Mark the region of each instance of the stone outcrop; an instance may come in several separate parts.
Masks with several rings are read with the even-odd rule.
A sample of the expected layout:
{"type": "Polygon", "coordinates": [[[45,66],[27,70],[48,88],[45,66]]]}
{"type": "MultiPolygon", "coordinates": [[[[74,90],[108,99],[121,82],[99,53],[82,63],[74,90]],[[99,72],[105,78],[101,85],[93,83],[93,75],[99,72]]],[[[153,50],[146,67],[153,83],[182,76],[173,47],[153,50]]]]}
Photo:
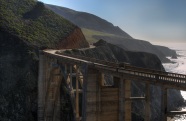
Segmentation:
{"type": "Polygon", "coordinates": [[[85,48],[89,47],[89,44],[86,40],[80,28],[78,27],[76,27],[70,34],[61,41],[58,43],[56,48],[59,49],[66,49],[85,48]]]}
{"type": "Polygon", "coordinates": [[[170,49],[167,47],[156,45],[156,49],[157,48],[166,56],[173,57],[171,58],[177,59],[177,54],[175,50],[170,49]]]}
{"type": "Polygon", "coordinates": [[[170,62],[170,60],[166,58],[166,57],[163,52],[150,43],[150,42],[142,40],[136,39],[131,39],[119,37],[111,36],[113,37],[109,36],[111,37],[107,36],[92,36],[95,38],[99,40],[100,39],[102,39],[108,42],[118,46],[126,50],[135,51],[142,52],[146,52],[154,54],[163,62],[170,62]]]}

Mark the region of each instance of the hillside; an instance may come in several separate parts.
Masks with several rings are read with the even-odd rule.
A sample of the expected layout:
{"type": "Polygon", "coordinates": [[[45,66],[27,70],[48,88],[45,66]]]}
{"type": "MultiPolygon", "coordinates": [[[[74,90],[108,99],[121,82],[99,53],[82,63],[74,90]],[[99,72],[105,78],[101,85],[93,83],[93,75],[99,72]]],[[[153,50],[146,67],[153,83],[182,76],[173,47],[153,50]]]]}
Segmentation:
{"type": "MultiPolygon", "coordinates": [[[[0,22],[1,22],[0,26],[1,30],[6,31],[8,31],[10,34],[15,35],[27,42],[34,45],[38,46],[43,45],[41,46],[53,48],[57,47],[57,43],[61,41],[78,27],[76,26],[65,19],[59,16],[58,16],[51,11],[45,8],[44,4],[40,2],[34,2],[34,0],[12,0],[7,2],[6,0],[1,0],[0,9],[1,13],[0,14],[0,22]]],[[[84,39],[86,38],[82,38],[82,40],[82,41],[87,42],[84,39]]],[[[85,47],[89,45],[87,43],[87,45],[85,47]]]]}
{"type": "Polygon", "coordinates": [[[89,47],[88,43],[85,38],[80,28],[73,24],[67,20],[61,17],[50,10],[45,8],[44,4],[40,2],[36,2],[35,0],[0,0],[0,52],[0,121],[37,121],[37,97],[38,89],[37,91],[38,71],[38,55],[39,49],[50,48],[60,49],[65,48],[80,48],[89,47]]]}
{"type": "Polygon", "coordinates": [[[83,12],[76,11],[71,9],[57,6],[51,5],[46,5],[48,8],[52,10],[56,13],[62,16],[80,27],[81,27],[82,30],[88,42],[91,43],[97,42],[99,39],[103,39],[108,42],[119,46],[119,47],[133,51],[136,51],[147,52],[155,54],[159,57],[162,62],[170,62],[170,60],[165,57],[172,52],[166,51],[165,53],[163,49],[158,49],[157,47],[146,41],[143,41],[138,39],[134,39],[128,34],[119,28],[117,27],[115,27],[110,23],[103,19],[91,14],[83,12]]]}
{"type": "Polygon", "coordinates": [[[47,5],[45,6],[52,10],[56,13],[62,16],[70,21],[75,24],[82,28],[90,29],[106,33],[113,34],[121,36],[128,38],[132,38],[131,36],[122,30],[117,26],[115,26],[111,23],[95,15],[89,13],[83,12],[79,12],[68,8],[60,7],[52,5],[45,4],[47,5]]]}
{"type": "MultiPolygon", "coordinates": [[[[162,62],[170,62],[170,60],[166,58],[166,56],[168,52],[169,51],[163,52],[165,50],[159,49],[155,46],[150,43],[150,42],[142,40],[136,39],[125,39],[120,37],[112,36],[102,36],[98,35],[96,36],[92,36],[95,38],[99,40],[99,39],[103,39],[110,43],[111,43],[120,47],[124,49],[130,50],[131,51],[146,52],[151,53],[157,55],[162,62]]],[[[172,51],[171,49],[170,51],[172,51]]]]}

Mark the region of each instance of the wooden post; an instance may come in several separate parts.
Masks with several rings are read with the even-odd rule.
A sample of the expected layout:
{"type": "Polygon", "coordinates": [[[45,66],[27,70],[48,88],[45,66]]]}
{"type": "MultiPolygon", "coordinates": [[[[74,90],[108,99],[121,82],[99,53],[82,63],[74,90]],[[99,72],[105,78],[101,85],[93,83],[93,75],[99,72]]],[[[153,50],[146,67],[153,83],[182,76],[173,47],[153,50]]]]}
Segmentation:
{"type": "Polygon", "coordinates": [[[161,100],[161,111],[162,121],[167,121],[167,89],[168,88],[162,87],[161,100]]]}
{"type": "Polygon", "coordinates": [[[100,75],[100,81],[99,82],[101,86],[104,86],[104,74],[102,73],[100,73],[99,77],[100,75]]]}
{"type": "Polygon", "coordinates": [[[146,83],[145,92],[145,102],[146,100],[145,105],[145,121],[150,121],[151,110],[150,109],[150,84],[148,83],[146,83]]]}
{"type": "Polygon", "coordinates": [[[68,67],[66,63],[65,65],[65,74],[67,77],[67,67],[68,67]]]}
{"type": "Polygon", "coordinates": [[[70,65],[70,87],[71,91],[73,91],[72,88],[73,90],[72,83],[72,65],[70,65]]]}
{"type": "Polygon", "coordinates": [[[78,72],[79,68],[77,65],[76,74],[76,121],[79,121],[79,79],[78,81],[79,76],[79,74],[78,76],[79,70],[78,72]]]}
{"type": "MultiPolygon", "coordinates": [[[[125,111],[125,121],[131,121],[131,100],[126,100],[124,101],[125,103],[124,107],[125,111]]],[[[125,99],[127,99],[131,97],[131,81],[129,80],[124,80],[124,93],[125,99]]]]}
{"type": "Polygon", "coordinates": [[[45,63],[46,58],[43,53],[44,52],[40,51],[39,56],[39,70],[38,85],[38,121],[44,121],[44,110],[45,106],[44,108],[45,96],[44,98],[45,92],[44,93],[45,88],[45,81],[44,83],[46,76],[46,70],[45,65],[46,67],[46,61],[45,63]]]}
{"type": "Polygon", "coordinates": [[[83,91],[82,106],[82,121],[86,121],[86,116],[87,118],[86,112],[87,114],[86,110],[87,112],[87,87],[88,73],[88,68],[87,64],[83,66],[84,73],[83,74],[83,91]]]}

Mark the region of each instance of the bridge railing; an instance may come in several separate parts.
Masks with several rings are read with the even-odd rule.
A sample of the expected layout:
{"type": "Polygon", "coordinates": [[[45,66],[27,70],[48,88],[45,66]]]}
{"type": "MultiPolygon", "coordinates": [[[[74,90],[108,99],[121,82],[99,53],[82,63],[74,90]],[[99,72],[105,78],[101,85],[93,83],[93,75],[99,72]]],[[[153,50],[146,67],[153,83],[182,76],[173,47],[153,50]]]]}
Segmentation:
{"type": "Polygon", "coordinates": [[[169,74],[161,73],[163,74],[159,73],[154,73],[146,71],[142,71],[129,69],[119,69],[118,72],[120,72],[128,74],[137,76],[142,77],[149,78],[150,80],[154,80],[159,81],[172,83],[179,84],[177,83],[182,84],[186,84],[186,78],[178,77],[170,76],[169,74]]]}
{"type": "Polygon", "coordinates": [[[56,53],[59,54],[72,57],[76,58],[80,58],[80,59],[89,61],[95,63],[97,63],[105,65],[114,67],[118,67],[120,65],[116,62],[112,62],[104,60],[97,59],[89,57],[77,55],[75,55],[64,53],[56,53]]]}
{"type": "Polygon", "coordinates": [[[121,72],[128,74],[134,75],[136,76],[143,77],[156,80],[169,82],[171,83],[175,83],[186,84],[186,75],[180,74],[171,73],[167,72],[161,71],[150,69],[143,68],[132,66],[128,64],[127,64],[122,67],[121,68],[120,63],[116,62],[111,62],[103,60],[101,60],[89,57],[82,56],[78,55],[74,55],[65,53],[60,53],[61,55],[70,56],[68,57],[78,58],[84,60],[89,61],[95,64],[99,64],[99,66],[104,65],[102,66],[107,66],[107,68],[110,67],[108,68],[113,68],[117,69],[121,72]]]}

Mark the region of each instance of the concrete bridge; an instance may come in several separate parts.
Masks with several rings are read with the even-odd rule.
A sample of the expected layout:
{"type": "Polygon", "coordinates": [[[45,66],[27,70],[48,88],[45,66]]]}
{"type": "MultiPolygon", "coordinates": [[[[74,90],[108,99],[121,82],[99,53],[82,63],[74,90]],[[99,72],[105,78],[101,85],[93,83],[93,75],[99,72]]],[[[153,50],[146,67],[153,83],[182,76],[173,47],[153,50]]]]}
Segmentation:
{"type": "Polygon", "coordinates": [[[145,121],[150,121],[150,116],[154,114],[150,114],[150,85],[155,85],[160,86],[162,91],[161,95],[161,111],[162,121],[167,121],[167,116],[171,115],[180,114],[185,114],[186,112],[180,111],[167,111],[167,90],[170,89],[186,90],[186,75],[165,72],[141,68],[135,67],[125,63],[121,64],[104,61],[86,57],[72,55],[62,54],[64,55],[56,54],[54,50],[46,50],[40,51],[39,62],[39,77],[38,88],[39,92],[38,97],[38,121],[63,121],[62,119],[61,108],[63,104],[61,97],[61,86],[65,85],[66,92],[68,92],[70,96],[69,100],[71,104],[73,111],[74,121],[131,121],[131,102],[135,100],[143,100],[145,103],[145,107],[144,111],[145,117],[145,121]],[[141,82],[145,84],[145,97],[131,97],[131,81],[136,81],[141,82]],[[109,75],[111,82],[104,78],[105,74],[109,75]]]}

